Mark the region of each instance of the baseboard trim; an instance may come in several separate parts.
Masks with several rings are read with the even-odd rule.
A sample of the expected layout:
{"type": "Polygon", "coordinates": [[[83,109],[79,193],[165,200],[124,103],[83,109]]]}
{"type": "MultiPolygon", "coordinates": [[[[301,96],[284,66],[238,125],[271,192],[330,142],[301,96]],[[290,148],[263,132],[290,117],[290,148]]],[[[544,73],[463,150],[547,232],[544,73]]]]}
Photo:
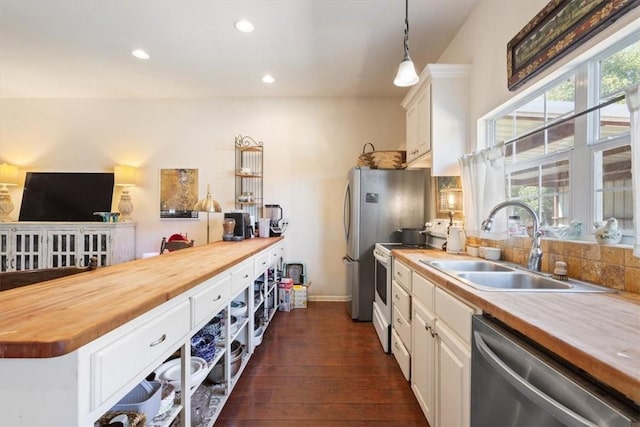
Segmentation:
{"type": "Polygon", "coordinates": [[[311,294],[308,298],[309,301],[330,302],[346,302],[351,301],[351,296],[343,296],[319,295],[315,295],[311,296],[311,294]]]}

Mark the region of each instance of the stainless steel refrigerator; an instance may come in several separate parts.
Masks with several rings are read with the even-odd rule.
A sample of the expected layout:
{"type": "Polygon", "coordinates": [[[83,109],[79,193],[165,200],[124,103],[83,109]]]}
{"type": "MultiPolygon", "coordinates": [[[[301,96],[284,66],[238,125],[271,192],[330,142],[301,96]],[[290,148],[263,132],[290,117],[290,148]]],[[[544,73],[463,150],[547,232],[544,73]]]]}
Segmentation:
{"type": "Polygon", "coordinates": [[[347,285],[351,289],[352,299],[347,305],[347,311],[354,320],[365,321],[372,321],[372,306],[374,299],[374,262],[373,249],[376,242],[401,242],[401,235],[397,230],[401,228],[423,227],[425,222],[425,197],[427,174],[426,170],[386,170],[361,168],[357,167],[350,170],[344,197],[344,230],[347,243],[347,252],[344,260],[347,267],[347,285]]]}

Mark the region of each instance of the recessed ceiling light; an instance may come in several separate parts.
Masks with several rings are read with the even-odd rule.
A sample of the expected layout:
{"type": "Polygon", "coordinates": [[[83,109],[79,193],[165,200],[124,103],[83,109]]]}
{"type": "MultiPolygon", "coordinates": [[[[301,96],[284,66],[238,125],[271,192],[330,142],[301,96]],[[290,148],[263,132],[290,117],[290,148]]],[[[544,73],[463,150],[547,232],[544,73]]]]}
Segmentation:
{"type": "Polygon", "coordinates": [[[149,54],[145,51],[141,49],[137,49],[132,51],[132,55],[140,59],[145,59],[145,60],[150,58],[149,54]]]}
{"type": "Polygon", "coordinates": [[[275,82],[275,81],[274,77],[268,74],[262,77],[262,81],[267,84],[270,84],[275,82]]]}
{"type": "Polygon", "coordinates": [[[234,23],[234,27],[239,31],[247,33],[251,32],[254,30],[254,26],[252,23],[245,19],[240,19],[234,23]]]}

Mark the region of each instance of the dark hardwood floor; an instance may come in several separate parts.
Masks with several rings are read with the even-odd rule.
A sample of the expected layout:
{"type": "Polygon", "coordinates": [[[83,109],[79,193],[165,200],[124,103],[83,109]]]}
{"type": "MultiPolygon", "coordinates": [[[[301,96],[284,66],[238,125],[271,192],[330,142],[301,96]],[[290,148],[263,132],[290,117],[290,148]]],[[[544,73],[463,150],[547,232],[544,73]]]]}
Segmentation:
{"type": "Polygon", "coordinates": [[[408,384],[404,378],[393,356],[383,353],[372,324],[368,322],[353,322],[345,311],[344,303],[310,302],[308,309],[296,309],[289,312],[278,312],[264,336],[263,342],[256,350],[214,426],[272,426],[387,427],[429,426],[408,384]]]}

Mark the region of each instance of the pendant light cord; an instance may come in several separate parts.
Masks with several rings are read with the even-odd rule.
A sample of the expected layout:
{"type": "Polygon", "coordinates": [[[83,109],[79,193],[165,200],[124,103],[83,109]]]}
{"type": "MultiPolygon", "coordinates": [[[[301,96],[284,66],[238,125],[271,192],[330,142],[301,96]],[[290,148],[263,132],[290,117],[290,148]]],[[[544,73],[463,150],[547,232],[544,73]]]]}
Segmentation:
{"type": "Polygon", "coordinates": [[[404,42],[404,59],[406,59],[409,57],[408,50],[408,37],[409,31],[408,10],[408,0],[405,0],[405,21],[404,42]]]}

